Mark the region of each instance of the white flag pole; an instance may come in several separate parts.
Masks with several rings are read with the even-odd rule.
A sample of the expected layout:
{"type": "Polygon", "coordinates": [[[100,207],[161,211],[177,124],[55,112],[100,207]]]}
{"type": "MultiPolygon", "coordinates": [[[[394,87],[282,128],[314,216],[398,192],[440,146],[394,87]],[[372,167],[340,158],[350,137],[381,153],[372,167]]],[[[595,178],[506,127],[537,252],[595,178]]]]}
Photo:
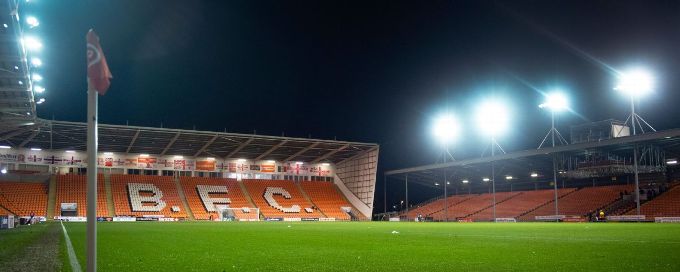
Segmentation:
{"type": "Polygon", "coordinates": [[[97,210],[97,157],[98,137],[97,133],[98,125],[98,92],[88,84],[87,126],[87,271],[90,272],[95,272],[97,269],[97,220],[96,214],[97,210]]]}

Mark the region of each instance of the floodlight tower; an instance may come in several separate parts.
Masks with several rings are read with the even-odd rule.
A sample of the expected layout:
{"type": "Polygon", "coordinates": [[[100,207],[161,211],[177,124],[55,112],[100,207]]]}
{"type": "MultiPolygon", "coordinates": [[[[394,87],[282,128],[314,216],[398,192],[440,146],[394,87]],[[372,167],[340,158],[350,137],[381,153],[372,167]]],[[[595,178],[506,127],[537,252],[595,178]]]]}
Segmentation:
{"type": "MultiPolygon", "coordinates": [[[[555,127],[555,113],[562,111],[568,108],[568,102],[565,95],[559,92],[553,92],[546,95],[546,101],[538,106],[541,108],[545,108],[551,111],[551,128],[537,149],[540,149],[546,141],[549,136],[551,137],[551,142],[553,149],[555,146],[557,137],[559,144],[564,145],[568,144],[568,143],[555,127]]],[[[554,201],[555,215],[559,214],[558,198],[557,177],[556,154],[552,153],[554,196],[554,201]]]]}
{"type": "MultiPolygon", "coordinates": [[[[447,113],[438,117],[435,121],[433,129],[433,134],[437,139],[443,148],[442,152],[437,161],[438,163],[440,158],[444,164],[449,160],[454,161],[455,160],[448,147],[459,138],[460,127],[459,123],[453,114],[447,113]]],[[[449,183],[447,179],[447,175],[446,170],[443,170],[444,181],[443,185],[444,191],[444,200],[445,220],[448,221],[448,205],[447,200],[448,196],[447,189],[449,183]]]]}
{"type": "MultiPolygon", "coordinates": [[[[654,128],[635,112],[635,104],[636,100],[652,91],[654,87],[654,79],[650,73],[642,69],[636,69],[619,74],[619,81],[614,89],[630,97],[631,113],[626,120],[624,124],[628,124],[628,120],[630,120],[632,129],[632,136],[636,135],[636,127],[639,126],[640,130],[645,133],[642,123],[643,123],[653,131],[657,131],[654,128]]],[[[637,144],[634,144],[633,150],[634,156],[634,168],[635,188],[636,214],[640,216],[640,203],[639,178],[637,148],[637,144]]]]}
{"type": "MultiPolygon", "coordinates": [[[[476,115],[477,117],[477,123],[481,133],[487,136],[490,136],[491,156],[495,156],[495,151],[497,147],[501,152],[505,153],[505,152],[496,140],[496,137],[503,133],[507,129],[509,118],[507,109],[504,104],[499,101],[494,100],[490,100],[482,103],[477,109],[476,115]]],[[[495,164],[493,160],[491,162],[491,171],[492,193],[493,218],[495,223],[496,215],[496,206],[495,183],[495,164]]]]}

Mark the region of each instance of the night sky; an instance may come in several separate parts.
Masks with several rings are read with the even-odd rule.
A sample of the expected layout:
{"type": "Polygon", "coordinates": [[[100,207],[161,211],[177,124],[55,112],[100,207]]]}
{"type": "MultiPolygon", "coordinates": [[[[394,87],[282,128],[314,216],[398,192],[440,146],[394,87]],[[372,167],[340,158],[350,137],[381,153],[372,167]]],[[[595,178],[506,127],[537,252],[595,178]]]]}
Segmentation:
{"type": "MultiPolygon", "coordinates": [[[[373,142],[381,145],[376,207],[382,212],[382,171],[435,162],[440,147],[433,143],[429,125],[436,114],[451,110],[465,123],[463,137],[452,149],[458,159],[479,156],[485,144],[472,121],[476,103],[486,97],[501,97],[512,106],[512,130],[497,141],[508,151],[536,148],[549,127],[549,115],[537,107],[542,99],[540,92],[558,88],[569,94],[574,112],[560,115],[559,128],[567,137],[569,125],[610,118],[625,119],[628,111],[627,99],[613,91],[615,71],[637,66],[647,67],[656,74],[656,91],[641,102],[641,115],[659,130],[680,127],[677,87],[680,83],[680,11],[679,1],[381,1],[158,1],[66,1],[43,0],[24,6],[23,13],[36,15],[42,22],[37,30],[45,45],[42,54],[47,103],[37,106],[40,118],[85,122],[86,105],[85,34],[92,26],[98,33],[114,77],[109,93],[100,99],[100,122],[104,123],[222,131],[330,139],[373,142]]],[[[390,204],[402,198],[402,188],[388,190],[390,204]]],[[[415,191],[411,199],[417,201],[433,196],[415,191]]]]}

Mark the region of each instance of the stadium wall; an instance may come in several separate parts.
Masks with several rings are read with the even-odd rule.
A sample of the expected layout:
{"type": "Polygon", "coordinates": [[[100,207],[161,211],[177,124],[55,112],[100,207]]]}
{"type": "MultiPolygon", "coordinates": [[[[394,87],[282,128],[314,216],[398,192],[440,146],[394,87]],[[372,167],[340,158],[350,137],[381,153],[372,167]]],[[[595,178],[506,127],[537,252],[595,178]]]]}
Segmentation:
{"type": "Polygon", "coordinates": [[[368,218],[372,218],[373,203],[375,188],[379,148],[377,147],[357,155],[341,162],[336,165],[337,171],[335,182],[346,197],[362,214],[368,218]]]}

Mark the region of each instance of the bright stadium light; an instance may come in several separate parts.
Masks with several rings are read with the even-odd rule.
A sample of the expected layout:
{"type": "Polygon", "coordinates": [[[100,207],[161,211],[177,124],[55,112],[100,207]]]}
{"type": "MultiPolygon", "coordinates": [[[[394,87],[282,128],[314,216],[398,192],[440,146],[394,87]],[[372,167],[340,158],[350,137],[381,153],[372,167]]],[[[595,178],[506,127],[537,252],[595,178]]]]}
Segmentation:
{"type": "Polygon", "coordinates": [[[322,163],[322,166],[330,166],[330,163],[322,163]]]}
{"type": "Polygon", "coordinates": [[[73,150],[66,150],[65,153],[75,153],[75,151],[73,150]]]}
{"type": "Polygon", "coordinates": [[[28,16],[26,19],[26,23],[28,24],[30,28],[33,28],[39,26],[39,22],[37,18],[33,16],[28,16]]]}
{"type": "Polygon", "coordinates": [[[109,155],[113,155],[113,152],[104,152],[104,155],[111,156],[109,155]]]}
{"type": "Polygon", "coordinates": [[[43,78],[40,74],[34,73],[33,72],[31,79],[36,82],[42,81],[43,79],[43,78]]]}
{"type": "Polygon", "coordinates": [[[35,87],[34,85],[34,91],[37,93],[43,93],[45,90],[45,88],[41,86],[36,85],[35,87]]]}
{"type": "Polygon", "coordinates": [[[451,114],[445,114],[440,116],[435,120],[432,133],[437,139],[441,143],[445,145],[450,144],[458,138],[460,130],[460,126],[456,118],[451,114]]]}
{"type": "Polygon", "coordinates": [[[38,50],[42,49],[43,45],[39,40],[34,37],[27,37],[21,40],[23,41],[24,46],[30,50],[38,51],[38,50]]]}
{"type": "Polygon", "coordinates": [[[666,163],[668,165],[676,165],[678,163],[677,159],[669,159],[671,160],[667,160],[666,163]]]}
{"type": "Polygon", "coordinates": [[[38,67],[42,66],[42,61],[38,58],[35,57],[31,59],[31,63],[34,67],[38,67]]]}
{"type": "Polygon", "coordinates": [[[181,159],[184,157],[181,155],[176,155],[172,157],[175,159],[181,159]]]}
{"type": "Polygon", "coordinates": [[[0,149],[11,149],[11,147],[9,146],[4,145],[0,145],[0,149]]]}
{"type": "Polygon", "coordinates": [[[245,159],[237,159],[238,162],[244,162],[247,160],[245,159]]]}
{"type": "Polygon", "coordinates": [[[514,178],[511,176],[506,176],[505,179],[507,180],[511,180],[514,178]]]}
{"type": "Polygon", "coordinates": [[[650,72],[640,68],[637,68],[620,74],[618,78],[618,82],[614,89],[632,97],[640,97],[645,95],[649,93],[653,90],[654,86],[654,79],[650,72]]]}
{"type": "Polygon", "coordinates": [[[149,157],[149,154],[140,154],[139,157],[149,157]]]}
{"type": "Polygon", "coordinates": [[[36,151],[40,151],[43,149],[39,148],[32,148],[29,150],[36,151]]]}
{"type": "Polygon", "coordinates": [[[533,178],[534,178],[538,177],[538,173],[534,173],[536,172],[532,173],[529,175],[533,178]]]}
{"type": "Polygon", "coordinates": [[[215,161],[215,158],[213,157],[207,157],[207,160],[210,161],[215,161]]]}
{"type": "Polygon", "coordinates": [[[301,165],[305,163],[299,161],[294,163],[297,165],[301,165]]]}
{"type": "Polygon", "coordinates": [[[490,180],[490,179],[485,177],[486,178],[481,179],[485,182],[489,182],[490,180]]]}
{"type": "Polygon", "coordinates": [[[45,102],[46,101],[45,98],[41,98],[35,103],[37,104],[41,104],[45,102]]]}
{"type": "Polygon", "coordinates": [[[552,111],[557,112],[562,111],[568,108],[568,101],[566,97],[563,93],[559,92],[553,92],[546,95],[546,98],[545,102],[539,105],[540,108],[546,108],[552,111]]]}
{"type": "Polygon", "coordinates": [[[439,186],[439,183],[435,182],[434,184],[435,186],[439,186]]]}
{"type": "Polygon", "coordinates": [[[506,106],[498,100],[489,100],[482,103],[477,107],[476,114],[477,118],[476,119],[478,127],[482,133],[495,137],[501,134],[507,130],[509,121],[509,113],[506,106]]]}
{"type": "Polygon", "coordinates": [[[2,168],[4,169],[0,170],[0,173],[5,174],[7,173],[7,169],[2,168]]]}
{"type": "Polygon", "coordinates": [[[462,183],[466,184],[469,183],[469,180],[465,179],[461,181],[463,182],[462,183]]]}

